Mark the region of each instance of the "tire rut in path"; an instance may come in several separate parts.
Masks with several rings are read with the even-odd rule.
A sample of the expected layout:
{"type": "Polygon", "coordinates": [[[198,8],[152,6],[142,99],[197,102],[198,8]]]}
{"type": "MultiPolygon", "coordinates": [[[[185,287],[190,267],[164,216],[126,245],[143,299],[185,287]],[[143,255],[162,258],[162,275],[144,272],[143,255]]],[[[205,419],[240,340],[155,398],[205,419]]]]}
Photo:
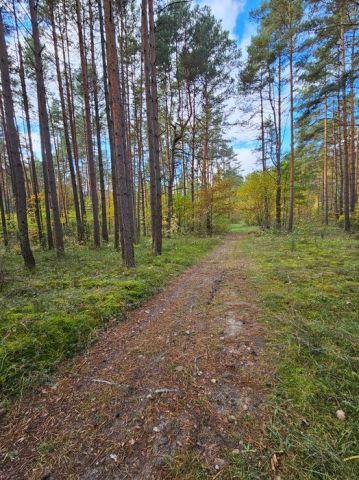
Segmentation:
{"type": "Polygon", "coordinates": [[[166,463],[171,456],[189,453],[198,455],[210,472],[222,466],[226,453],[242,446],[244,417],[250,415],[260,429],[263,401],[269,374],[266,355],[263,349],[263,326],[257,321],[258,311],[251,299],[255,296],[246,280],[247,260],[240,255],[240,236],[232,235],[203,260],[187,270],[157,295],[129,315],[126,321],[101,333],[98,342],[77,359],[70,373],[60,374],[52,387],[45,388],[15,405],[3,421],[0,479],[44,479],[48,480],[73,479],[95,480],[128,479],[146,480],[168,478],[166,463]]]}

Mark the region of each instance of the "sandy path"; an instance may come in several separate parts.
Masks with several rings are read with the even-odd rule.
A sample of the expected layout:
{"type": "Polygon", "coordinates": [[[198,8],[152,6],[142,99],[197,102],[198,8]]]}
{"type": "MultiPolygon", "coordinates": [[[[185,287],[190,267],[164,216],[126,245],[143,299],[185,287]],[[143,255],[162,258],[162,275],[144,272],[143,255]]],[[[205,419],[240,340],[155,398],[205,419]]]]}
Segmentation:
{"type": "Polygon", "coordinates": [[[169,458],[189,452],[198,456],[207,467],[209,474],[223,468],[227,452],[241,447],[241,419],[250,414],[260,428],[261,405],[266,391],[266,356],[263,350],[263,326],[257,322],[258,311],[254,303],[255,295],[246,281],[246,260],[241,257],[239,235],[226,237],[224,242],[202,261],[189,269],[143,306],[130,314],[127,320],[108,329],[88,351],[77,359],[69,372],[67,365],[51,387],[47,387],[16,404],[1,422],[1,440],[0,479],[37,479],[50,480],[93,479],[97,480],[128,479],[144,480],[172,478],[166,465],[169,458]]]}

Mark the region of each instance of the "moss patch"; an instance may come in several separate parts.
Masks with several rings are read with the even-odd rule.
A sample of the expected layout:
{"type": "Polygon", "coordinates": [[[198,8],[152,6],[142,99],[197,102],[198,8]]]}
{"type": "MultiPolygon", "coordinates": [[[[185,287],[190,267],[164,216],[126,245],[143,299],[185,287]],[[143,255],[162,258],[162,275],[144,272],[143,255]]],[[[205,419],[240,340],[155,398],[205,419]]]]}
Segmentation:
{"type": "Polygon", "coordinates": [[[84,347],[94,337],[96,329],[108,321],[116,321],[122,319],[127,311],[134,308],[147,298],[157,292],[162,285],[212,248],[218,243],[218,239],[183,237],[164,241],[163,256],[153,257],[150,253],[150,245],[144,243],[136,247],[137,266],[134,270],[122,267],[120,254],[109,245],[96,250],[83,246],[67,248],[65,257],[60,259],[50,252],[36,252],[37,269],[33,273],[24,270],[21,258],[11,252],[0,257],[1,268],[0,297],[0,391],[3,401],[18,394],[29,386],[44,380],[59,362],[73,355],[84,347]]]}
{"type": "Polygon", "coordinates": [[[250,472],[256,472],[255,478],[270,478],[270,459],[275,451],[279,459],[278,473],[287,479],[359,479],[359,459],[345,460],[358,454],[359,422],[359,359],[358,355],[359,335],[359,240],[335,230],[301,230],[291,235],[262,234],[243,240],[243,251],[255,260],[250,275],[259,292],[264,321],[269,325],[268,347],[272,351],[277,370],[276,383],[269,410],[272,414],[267,425],[262,445],[256,445],[250,459],[246,460],[241,454],[237,460],[232,459],[229,471],[221,478],[252,478],[250,472]],[[337,409],[343,409],[347,418],[345,422],[340,422],[335,415],[337,409]]]}

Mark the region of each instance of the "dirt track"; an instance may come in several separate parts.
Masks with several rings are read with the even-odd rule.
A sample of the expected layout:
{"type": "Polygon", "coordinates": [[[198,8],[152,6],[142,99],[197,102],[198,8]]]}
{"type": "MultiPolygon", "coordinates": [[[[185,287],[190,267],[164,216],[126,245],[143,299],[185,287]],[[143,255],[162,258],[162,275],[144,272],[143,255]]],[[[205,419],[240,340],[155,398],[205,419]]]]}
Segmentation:
{"type": "Polygon", "coordinates": [[[227,236],[221,245],[202,261],[189,269],[148,302],[128,316],[127,320],[103,332],[94,346],[76,360],[69,374],[68,367],[55,379],[55,383],[18,403],[1,422],[1,441],[0,480],[38,479],[57,480],[85,479],[104,480],[120,479],[155,480],[173,478],[167,465],[170,459],[180,454],[194,453],[208,469],[209,475],[224,469],[227,453],[242,447],[242,439],[260,429],[262,404],[266,391],[267,375],[266,356],[263,350],[263,326],[257,322],[258,313],[255,303],[255,294],[246,280],[247,260],[241,257],[239,236],[227,236]],[[243,418],[249,415],[253,418],[253,432],[242,431],[243,418]]]}

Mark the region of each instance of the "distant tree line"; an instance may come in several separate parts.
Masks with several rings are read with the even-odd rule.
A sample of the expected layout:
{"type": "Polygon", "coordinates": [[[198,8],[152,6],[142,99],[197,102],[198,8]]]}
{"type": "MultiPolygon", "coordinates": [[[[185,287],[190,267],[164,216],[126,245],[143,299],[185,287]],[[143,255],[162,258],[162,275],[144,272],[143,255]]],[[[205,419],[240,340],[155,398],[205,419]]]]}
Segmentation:
{"type": "Polygon", "coordinates": [[[259,207],[258,201],[260,196],[260,222],[265,228],[273,224],[280,230],[284,225],[291,232],[295,223],[295,218],[314,210],[319,212],[323,223],[327,225],[331,221],[341,220],[345,230],[350,231],[352,222],[358,221],[357,202],[358,196],[359,138],[358,105],[358,49],[359,5],[357,1],[343,0],[272,0],[263,2],[260,8],[252,12],[252,17],[258,26],[257,34],[252,37],[247,59],[240,75],[240,92],[248,104],[248,99],[252,98],[249,123],[258,131],[258,148],[264,180],[257,176],[249,178],[250,184],[244,189],[240,204],[245,207],[245,199],[252,201],[259,207]],[[261,195],[250,196],[257,178],[261,195]]]}

